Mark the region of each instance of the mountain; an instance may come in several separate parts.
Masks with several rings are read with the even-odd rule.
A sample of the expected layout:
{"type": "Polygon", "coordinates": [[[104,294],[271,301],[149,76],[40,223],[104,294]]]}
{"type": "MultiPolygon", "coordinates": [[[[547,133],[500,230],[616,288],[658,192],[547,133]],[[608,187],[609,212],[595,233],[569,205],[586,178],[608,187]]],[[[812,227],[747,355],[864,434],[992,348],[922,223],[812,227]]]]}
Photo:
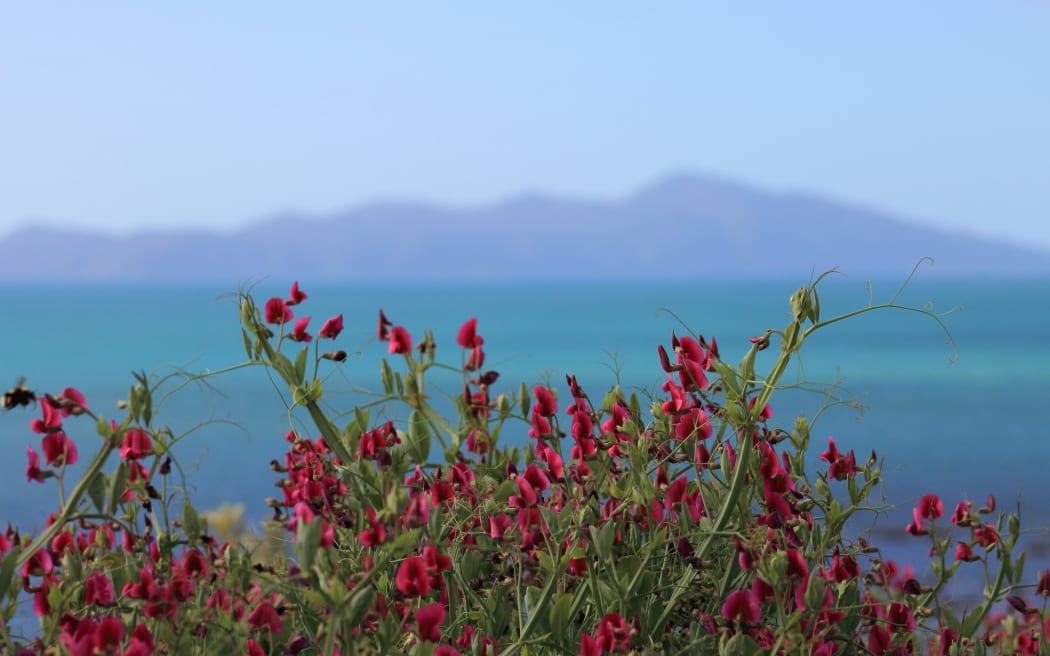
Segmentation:
{"type": "Polygon", "coordinates": [[[123,237],[36,227],[22,229],[0,240],[0,273],[5,281],[137,281],[248,280],[266,276],[342,280],[434,280],[621,279],[802,278],[835,266],[855,277],[904,276],[924,256],[935,260],[929,274],[956,277],[1050,276],[1050,253],[940,230],[887,214],[808,195],[774,193],[697,175],[674,175],[616,203],[528,194],[483,207],[456,210],[421,204],[377,203],[322,217],[283,216],[256,223],[234,234],[187,231],[149,232],[123,237]]]}

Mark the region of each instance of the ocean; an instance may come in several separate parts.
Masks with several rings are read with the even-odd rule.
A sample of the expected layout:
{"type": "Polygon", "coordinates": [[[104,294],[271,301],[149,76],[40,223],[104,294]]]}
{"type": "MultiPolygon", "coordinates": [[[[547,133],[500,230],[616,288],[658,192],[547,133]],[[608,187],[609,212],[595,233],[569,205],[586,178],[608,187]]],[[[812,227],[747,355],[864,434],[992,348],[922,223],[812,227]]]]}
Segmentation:
{"type": "MultiPolygon", "coordinates": [[[[982,502],[992,492],[1003,508],[1019,508],[1034,552],[1050,550],[1050,497],[1045,493],[1050,434],[1044,414],[1050,403],[1050,281],[925,281],[920,273],[899,295],[898,302],[939,312],[955,343],[951,346],[935,320],[903,310],[879,310],[828,327],[814,335],[785,379],[814,389],[836,383],[838,404],[819,391],[788,390],[773,397],[774,423],[789,429],[798,412],[814,417],[811,466],[832,435],[841,449],[855,449],[861,461],[873,450],[885,459],[883,501],[894,509],[874,522],[872,540],[900,556],[922,562],[929,542],[904,535],[912,506],[922,494],[937,493],[949,509],[962,498],[982,502]]],[[[342,312],[347,327],[334,345],[352,354],[326,386],[331,404],[342,411],[369,399],[361,390],[380,390],[379,363],[386,349],[374,339],[379,308],[417,340],[432,329],[441,360],[459,364],[456,330],[467,318],[476,317],[487,355],[486,368],[500,372],[494,393],[551,380],[566,399],[565,374],[574,374],[593,398],[599,398],[618,380],[626,391],[656,389],[663,379],[656,346],[669,346],[672,331],[716,337],[724,360],[736,363],[750,345],[748,338],[788,324],[790,294],[806,281],[661,283],[419,284],[336,285],[299,281],[309,300],[294,309],[298,316],[311,316],[310,332],[316,333],[324,319],[342,312]]],[[[224,285],[14,286],[3,289],[0,384],[15,384],[23,375],[32,390],[56,394],[69,385],[82,391],[95,413],[117,418],[116,400],[126,398],[133,371],[174,376],[159,389],[173,389],[182,372],[217,371],[245,361],[232,282],[224,285]]],[[[264,498],[279,495],[268,463],[282,456],[291,419],[279,393],[262,368],[246,368],[209,379],[210,387],[192,384],[164,399],[157,418],[182,436],[174,451],[197,509],[242,502],[251,521],[270,515],[264,498]]],[[[56,500],[54,485],[25,482],[26,445],[40,446],[28,424],[38,411],[20,408],[0,414],[0,435],[7,454],[0,462],[6,492],[0,496],[0,521],[38,531],[56,500]]],[[[823,318],[890,300],[900,281],[867,282],[835,275],[820,285],[823,318]]],[[[67,431],[77,443],[83,461],[89,460],[97,437],[91,420],[67,420],[67,431]]],[[[290,280],[258,283],[252,291],[261,305],[269,296],[286,296],[290,280]]],[[[461,379],[451,375],[431,379],[441,392],[460,393],[461,379]]],[[[772,365],[777,342],[757,359],[760,372],[772,365]]],[[[502,439],[527,444],[527,425],[502,439]]]]}

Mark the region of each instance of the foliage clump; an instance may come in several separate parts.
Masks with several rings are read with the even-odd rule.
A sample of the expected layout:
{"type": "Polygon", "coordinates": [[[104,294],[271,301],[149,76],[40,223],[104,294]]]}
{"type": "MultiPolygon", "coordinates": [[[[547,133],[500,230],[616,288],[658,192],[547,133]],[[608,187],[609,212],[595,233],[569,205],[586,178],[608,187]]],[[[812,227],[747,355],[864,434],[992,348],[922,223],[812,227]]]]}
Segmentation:
{"type": "MultiPolygon", "coordinates": [[[[1022,595],[1024,555],[1012,555],[1020,530],[1017,517],[996,511],[995,504],[960,503],[949,516],[937,495],[924,496],[905,532],[931,541],[931,578],[923,585],[913,568],[882,559],[878,547],[842,532],[881,481],[879,458],[840,452],[832,438],[816,463],[806,463],[811,431],[804,415],[778,425],[772,405],[784,370],[814,332],[849,316],[884,307],[931,313],[890,303],[826,320],[820,315],[818,280],[793,294],[788,326],[753,337],[737,366],[724,361],[715,338],[675,334],[656,349],[663,383],[658,394],[646,399],[615,386],[596,398],[570,373],[563,386],[508,387],[485,365],[485,343],[473,318],[458,331],[459,364],[442,364],[432,333],[417,341],[380,311],[376,334],[393,358],[382,361],[379,391],[372,402],[349,409],[332,405],[331,373],[354,362],[334,346],[343,328],[342,315],[327,320],[315,336],[293,309],[307,298],[296,282],[287,298],[270,298],[260,307],[248,292],[237,294],[247,364],[270,374],[287,404],[310,419],[287,426],[287,451],[271,465],[278,486],[269,538],[245,541],[236,510],[201,515],[188,500],[174,508],[171,431],[154,423],[152,381],[138,375],[119,420],[102,417],[71,387],[56,395],[13,390],[11,406],[39,404],[40,415],[29,427],[41,436],[41,455],[29,448],[27,479],[59,485],[61,504],[42,533],[31,537],[11,528],[0,537],[3,653],[22,654],[348,654],[355,653],[470,654],[783,653],[787,654],[1042,653],[1046,604],[1035,607],[1022,595]],[[959,568],[983,567],[988,580],[982,604],[960,611],[941,601],[940,592],[959,568]],[[22,603],[30,603],[41,624],[37,637],[14,636],[8,625],[22,603]],[[95,438],[97,454],[67,494],[65,474],[95,438]],[[454,380],[449,414],[436,411],[432,377],[454,380]],[[405,408],[400,420],[373,418],[394,406],[405,408]],[[755,366],[761,357],[772,361],[765,376],[755,366]],[[92,427],[100,438],[70,437],[92,427]]],[[[1043,572],[1034,595],[1050,596],[1050,573],[1043,572]]]]}

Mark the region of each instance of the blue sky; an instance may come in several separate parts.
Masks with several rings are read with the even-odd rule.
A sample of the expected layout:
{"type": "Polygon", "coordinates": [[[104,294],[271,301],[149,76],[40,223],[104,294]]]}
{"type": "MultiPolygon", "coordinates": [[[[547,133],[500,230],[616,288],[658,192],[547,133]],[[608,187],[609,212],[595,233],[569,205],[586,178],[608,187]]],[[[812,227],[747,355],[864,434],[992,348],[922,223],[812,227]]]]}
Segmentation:
{"type": "Polygon", "coordinates": [[[93,227],[116,233],[179,225],[229,229],[283,211],[322,213],[383,198],[408,198],[463,206],[484,203],[527,190],[611,199],[624,196],[670,172],[686,170],[718,175],[774,190],[805,190],[892,211],[927,223],[1050,249],[1050,1],[886,0],[877,3],[611,2],[297,3],[4,3],[0,13],[0,234],[29,223],[93,227]]]}

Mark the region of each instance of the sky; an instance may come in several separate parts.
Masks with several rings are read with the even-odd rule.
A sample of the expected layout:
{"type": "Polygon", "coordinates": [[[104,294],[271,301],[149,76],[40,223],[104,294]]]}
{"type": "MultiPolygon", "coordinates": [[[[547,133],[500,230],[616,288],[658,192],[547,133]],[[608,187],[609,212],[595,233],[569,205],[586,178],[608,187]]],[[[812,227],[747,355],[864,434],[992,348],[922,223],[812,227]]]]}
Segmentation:
{"type": "Polygon", "coordinates": [[[616,201],[675,171],[713,175],[775,191],[803,191],[890,212],[940,227],[1050,250],[1050,0],[887,0],[865,3],[814,0],[806,3],[682,2],[377,3],[365,2],[3,3],[0,11],[0,235],[26,225],[76,226],[120,234],[182,225],[227,231],[280,213],[323,214],[383,199],[409,199],[460,207],[486,204],[527,191],[616,201]]]}

